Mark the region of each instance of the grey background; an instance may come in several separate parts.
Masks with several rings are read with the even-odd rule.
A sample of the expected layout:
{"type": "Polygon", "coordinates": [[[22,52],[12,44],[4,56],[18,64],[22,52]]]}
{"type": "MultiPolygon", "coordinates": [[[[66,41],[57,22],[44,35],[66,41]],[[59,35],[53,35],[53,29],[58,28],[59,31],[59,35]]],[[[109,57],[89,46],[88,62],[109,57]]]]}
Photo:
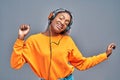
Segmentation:
{"type": "Polygon", "coordinates": [[[14,43],[17,38],[18,32],[18,28],[20,24],[30,24],[31,28],[31,31],[28,36],[32,34],[40,32],[45,30],[47,26],[47,18],[50,12],[58,8],[64,8],[70,10],[72,13],[74,18],[72,27],[71,31],[71,35],[80,49],[84,56],[88,57],[89,56],[96,55],[100,53],[105,51],[108,44],[112,42],[116,43],[117,47],[113,52],[113,53],[109,58],[109,59],[98,65],[85,71],[78,71],[76,68],[73,74],[75,78],[75,80],[116,80],[120,79],[120,51],[120,36],[119,38],[120,30],[120,0],[0,0],[0,80],[38,80],[38,78],[31,70],[27,63],[19,70],[13,70],[10,66],[10,58],[12,50],[12,47],[14,43]]]}

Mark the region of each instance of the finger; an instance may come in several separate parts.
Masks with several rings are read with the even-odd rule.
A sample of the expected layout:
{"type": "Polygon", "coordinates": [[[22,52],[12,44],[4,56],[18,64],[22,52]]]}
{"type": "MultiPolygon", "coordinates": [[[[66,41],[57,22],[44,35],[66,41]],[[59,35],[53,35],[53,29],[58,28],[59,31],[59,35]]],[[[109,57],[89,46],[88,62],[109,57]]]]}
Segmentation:
{"type": "Polygon", "coordinates": [[[112,48],[115,49],[117,47],[114,45],[112,45],[112,48]]]}
{"type": "Polygon", "coordinates": [[[30,26],[25,24],[23,25],[22,25],[20,29],[23,31],[29,29],[30,27],[30,26]]]}
{"type": "Polygon", "coordinates": [[[113,43],[111,43],[110,46],[110,48],[115,49],[116,47],[117,46],[113,43]]]}
{"type": "Polygon", "coordinates": [[[30,25],[26,25],[28,26],[28,29],[30,29],[30,25]]]}
{"type": "Polygon", "coordinates": [[[24,26],[26,26],[24,24],[19,27],[21,28],[19,29],[24,30],[24,26]]]}

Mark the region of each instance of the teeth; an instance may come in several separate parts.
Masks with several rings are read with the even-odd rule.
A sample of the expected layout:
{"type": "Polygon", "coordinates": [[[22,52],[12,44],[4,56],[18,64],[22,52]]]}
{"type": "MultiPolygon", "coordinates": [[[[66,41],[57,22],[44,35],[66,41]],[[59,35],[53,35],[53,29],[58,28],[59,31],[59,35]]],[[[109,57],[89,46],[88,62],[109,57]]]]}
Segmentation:
{"type": "Polygon", "coordinates": [[[58,25],[57,27],[58,29],[62,29],[61,26],[62,25],[58,25]]]}

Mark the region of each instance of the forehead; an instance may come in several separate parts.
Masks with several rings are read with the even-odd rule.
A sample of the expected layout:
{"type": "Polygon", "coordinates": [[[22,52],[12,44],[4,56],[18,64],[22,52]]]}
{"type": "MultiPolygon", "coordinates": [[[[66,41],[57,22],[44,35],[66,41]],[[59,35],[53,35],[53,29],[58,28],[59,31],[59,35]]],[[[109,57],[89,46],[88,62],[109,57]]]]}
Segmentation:
{"type": "Polygon", "coordinates": [[[66,17],[64,18],[70,20],[70,18],[71,18],[69,14],[65,12],[60,12],[62,13],[58,13],[56,17],[60,17],[61,16],[66,17]]]}

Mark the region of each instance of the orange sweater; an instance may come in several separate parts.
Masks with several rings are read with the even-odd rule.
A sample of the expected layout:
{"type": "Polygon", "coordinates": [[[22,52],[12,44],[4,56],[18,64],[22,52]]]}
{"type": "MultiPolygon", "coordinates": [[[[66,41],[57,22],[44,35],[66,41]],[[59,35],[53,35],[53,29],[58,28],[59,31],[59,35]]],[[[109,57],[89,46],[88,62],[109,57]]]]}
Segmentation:
{"type": "Polygon", "coordinates": [[[74,71],[74,67],[80,70],[85,70],[107,59],[106,53],[102,53],[96,56],[86,58],[81,55],[83,54],[79,51],[74,42],[70,36],[62,36],[62,35],[51,37],[52,41],[51,42],[52,49],[51,50],[52,54],[50,54],[50,44],[49,37],[44,35],[40,33],[40,34],[33,35],[31,36],[25,41],[18,39],[16,41],[14,45],[13,50],[11,57],[11,67],[15,69],[17,69],[21,68],[24,64],[24,63],[28,63],[32,69],[35,73],[36,74],[41,78],[48,80],[48,76],[50,79],[51,80],[57,80],[59,78],[63,78],[68,75],[72,73],[74,71]],[[52,55],[51,59],[50,56],[50,55],[52,55]],[[51,62],[51,67],[50,64],[50,60],[51,62]],[[50,70],[50,74],[49,72],[50,70]],[[60,44],[57,44],[58,43],[60,44]]]}

